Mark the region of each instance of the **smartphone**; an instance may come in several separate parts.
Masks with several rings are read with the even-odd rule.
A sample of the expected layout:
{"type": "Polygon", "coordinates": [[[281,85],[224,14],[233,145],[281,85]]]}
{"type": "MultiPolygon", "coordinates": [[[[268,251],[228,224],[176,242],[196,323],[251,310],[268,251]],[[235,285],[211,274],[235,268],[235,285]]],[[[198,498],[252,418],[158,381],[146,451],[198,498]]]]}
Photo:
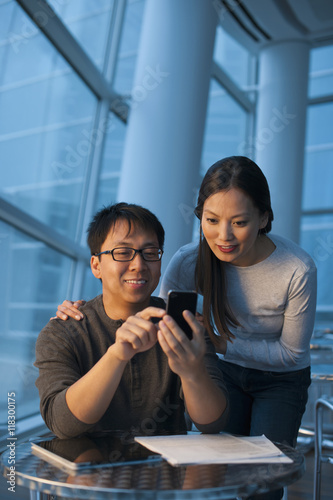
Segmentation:
{"type": "Polygon", "coordinates": [[[197,293],[194,291],[180,291],[170,290],[168,293],[167,306],[166,310],[167,314],[171,316],[177,323],[181,329],[182,329],[189,339],[192,339],[192,332],[191,328],[184,318],[182,314],[184,310],[188,310],[195,315],[197,302],[197,293]]]}

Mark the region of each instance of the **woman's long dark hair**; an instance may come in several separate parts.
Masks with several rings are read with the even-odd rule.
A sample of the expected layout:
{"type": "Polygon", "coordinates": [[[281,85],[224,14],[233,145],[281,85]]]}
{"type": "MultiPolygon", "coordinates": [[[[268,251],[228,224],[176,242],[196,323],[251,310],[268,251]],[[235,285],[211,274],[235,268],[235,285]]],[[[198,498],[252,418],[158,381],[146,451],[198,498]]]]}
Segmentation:
{"type": "MultiPolygon", "coordinates": [[[[205,202],[211,195],[234,188],[240,189],[250,198],[261,214],[267,213],[268,221],[265,227],[259,230],[260,235],[270,232],[273,218],[269,189],[267,181],[263,173],[256,163],[246,157],[240,156],[231,156],[218,161],[209,168],[203,179],[199,192],[197,205],[195,209],[195,214],[201,222],[205,202]]],[[[225,337],[230,341],[233,335],[230,331],[230,326],[239,326],[239,322],[233,313],[228,303],[226,290],[227,286],[224,263],[217,258],[207,243],[202,232],[202,224],[200,224],[200,240],[198,256],[196,267],[196,288],[204,295],[203,312],[204,324],[214,344],[218,349],[220,336],[225,337]]]]}

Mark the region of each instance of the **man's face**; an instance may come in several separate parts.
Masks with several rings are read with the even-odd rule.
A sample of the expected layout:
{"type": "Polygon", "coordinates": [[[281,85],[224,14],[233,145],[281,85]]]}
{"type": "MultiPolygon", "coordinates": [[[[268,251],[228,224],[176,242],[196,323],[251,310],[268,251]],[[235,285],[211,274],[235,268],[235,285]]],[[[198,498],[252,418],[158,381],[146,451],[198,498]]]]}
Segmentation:
{"type": "MultiPolygon", "coordinates": [[[[105,309],[108,315],[114,319],[126,319],[128,316],[140,311],[149,305],[150,296],[157,287],[161,273],[161,261],[145,261],[141,254],[137,253],[132,261],[122,262],[114,260],[111,254],[104,254],[99,257],[92,255],[91,262],[91,266],[94,276],[102,280],[103,290],[103,301],[105,309]]],[[[120,247],[128,247],[140,250],[145,248],[154,247],[159,248],[158,238],[154,232],[146,231],[133,225],[131,231],[128,233],[129,227],[127,221],[120,219],[110,231],[101,248],[101,252],[120,247]]]]}

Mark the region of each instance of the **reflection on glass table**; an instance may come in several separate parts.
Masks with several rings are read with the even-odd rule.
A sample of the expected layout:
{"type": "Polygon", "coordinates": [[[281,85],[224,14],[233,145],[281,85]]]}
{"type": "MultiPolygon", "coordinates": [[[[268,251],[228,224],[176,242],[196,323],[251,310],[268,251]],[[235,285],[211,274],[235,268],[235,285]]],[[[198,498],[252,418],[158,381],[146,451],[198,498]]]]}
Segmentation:
{"type": "MultiPolygon", "coordinates": [[[[140,460],[135,463],[119,463],[115,465],[101,465],[70,472],[43,459],[32,453],[32,442],[15,446],[15,473],[11,475],[16,485],[28,488],[31,492],[31,499],[42,500],[48,499],[52,495],[57,497],[96,500],[102,499],[125,500],[143,498],[147,500],[151,498],[165,500],[177,499],[182,500],[200,499],[210,500],[238,498],[245,498],[256,493],[266,492],[289,485],[297,480],[303,475],[305,468],[303,455],[296,450],[284,445],[277,445],[285,454],[292,459],[293,463],[247,464],[210,464],[179,466],[175,467],[163,460],[140,460]]],[[[75,461],[89,461],[91,457],[105,454],[105,446],[101,449],[96,448],[96,443],[89,439],[77,444],[75,461]]],[[[10,473],[10,448],[2,456],[2,472],[5,477],[10,473]]]]}

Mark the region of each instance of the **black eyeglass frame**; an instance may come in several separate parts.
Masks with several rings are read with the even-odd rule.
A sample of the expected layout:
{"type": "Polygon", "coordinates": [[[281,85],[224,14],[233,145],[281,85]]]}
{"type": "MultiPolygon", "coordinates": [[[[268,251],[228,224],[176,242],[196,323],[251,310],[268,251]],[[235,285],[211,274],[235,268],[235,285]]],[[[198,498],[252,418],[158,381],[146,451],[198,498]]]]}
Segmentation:
{"type": "Polygon", "coordinates": [[[115,262],[129,262],[133,260],[138,253],[140,254],[144,261],[149,262],[156,262],[161,261],[163,254],[164,253],[162,249],[155,247],[148,247],[141,249],[136,249],[128,247],[116,247],[116,248],[98,253],[92,254],[95,256],[99,256],[105,254],[110,254],[115,262]],[[129,250],[134,251],[133,255],[130,259],[122,260],[116,259],[114,256],[114,251],[117,250],[129,250]],[[144,252],[148,250],[153,250],[151,249],[158,250],[158,252],[159,258],[155,259],[146,259],[144,253],[144,252]]]}

